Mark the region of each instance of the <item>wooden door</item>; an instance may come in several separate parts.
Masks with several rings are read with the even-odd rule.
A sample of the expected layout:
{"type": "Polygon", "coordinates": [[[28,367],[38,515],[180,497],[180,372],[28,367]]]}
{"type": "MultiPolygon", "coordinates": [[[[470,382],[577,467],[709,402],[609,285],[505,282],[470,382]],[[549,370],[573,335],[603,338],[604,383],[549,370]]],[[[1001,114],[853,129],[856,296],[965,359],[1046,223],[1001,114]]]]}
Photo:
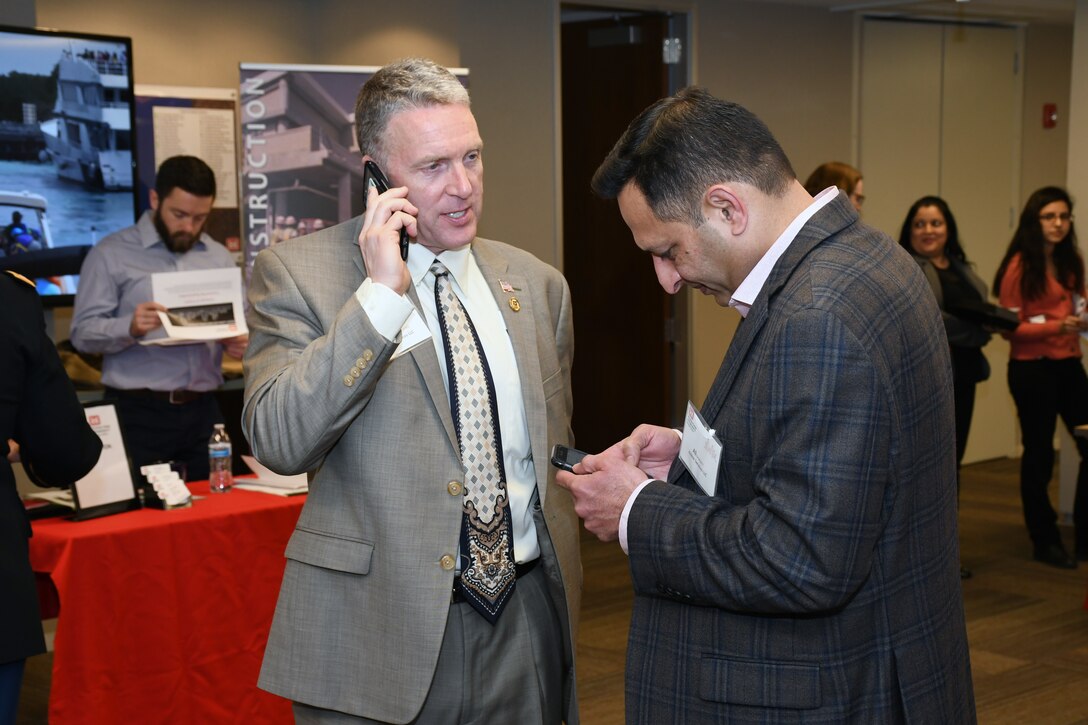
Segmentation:
{"type": "Polygon", "coordinates": [[[666,14],[610,11],[605,17],[583,20],[577,8],[563,6],[566,19],[562,25],[562,94],[564,271],[571,288],[575,324],[574,407],[573,426],[578,447],[596,453],[628,434],[640,422],[676,425],[676,389],[687,389],[678,331],[683,329],[684,295],[670,296],[657,283],[650,256],[637,249],[614,201],[601,201],[588,188],[592,175],[634,116],[669,92],[670,67],[662,62],[662,46],[670,23],[666,14]]]}

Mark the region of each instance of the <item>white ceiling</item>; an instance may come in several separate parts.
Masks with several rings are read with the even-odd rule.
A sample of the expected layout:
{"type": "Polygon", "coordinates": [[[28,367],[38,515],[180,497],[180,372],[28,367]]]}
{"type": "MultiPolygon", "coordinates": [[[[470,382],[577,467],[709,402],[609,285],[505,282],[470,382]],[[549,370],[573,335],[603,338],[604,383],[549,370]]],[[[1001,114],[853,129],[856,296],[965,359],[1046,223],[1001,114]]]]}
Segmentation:
{"type": "Polygon", "coordinates": [[[964,3],[953,0],[749,0],[749,2],[761,2],[824,8],[832,12],[867,11],[925,17],[949,17],[982,21],[1073,23],[1075,0],[970,0],[964,3]]]}

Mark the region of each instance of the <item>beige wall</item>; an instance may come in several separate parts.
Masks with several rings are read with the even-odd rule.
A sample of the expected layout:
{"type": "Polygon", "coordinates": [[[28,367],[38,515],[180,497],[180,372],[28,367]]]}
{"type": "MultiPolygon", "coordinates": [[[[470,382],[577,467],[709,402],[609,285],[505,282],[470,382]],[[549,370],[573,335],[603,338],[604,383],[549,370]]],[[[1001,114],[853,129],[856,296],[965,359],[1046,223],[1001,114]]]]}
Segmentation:
{"type": "MultiPolygon", "coordinates": [[[[819,164],[829,160],[852,161],[852,127],[853,17],[848,14],[791,6],[707,0],[697,3],[698,11],[694,29],[696,81],[715,94],[743,104],[762,118],[780,141],[802,181],[819,164]]],[[[735,311],[722,309],[710,298],[691,292],[689,397],[699,405],[710,388],[740,318],[735,311]]]]}
{"type": "Polygon", "coordinates": [[[1026,28],[1024,74],[1024,96],[1022,148],[1023,156],[1020,193],[1021,204],[1036,189],[1046,185],[1065,184],[1067,169],[1067,151],[1070,129],[1070,96],[1072,64],[1072,26],[1033,25],[1026,28]],[[1058,122],[1056,128],[1044,129],[1042,125],[1042,108],[1044,103],[1056,103],[1058,108],[1058,122]]]}
{"type": "MultiPolygon", "coordinates": [[[[1072,42],[1073,48],[1074,62],[1070,64],[1072,68],[1070,107],[1067,115],[1069,132],[1067,178],[1067,184],[1074,199],[1079,199],[1082,217],[1085,202],[1088,202],[1088,0],[1077,0],[1076,5],[1075,35],[1072,42]]],[[[1083,248],[1088,241],[1088,233],[1082,231],[1079,238],[1083,248]]],[[[1082,230],[1085,225],[1082,219],[1082,230]]]]}
{"type": "Polygon", "coordinates": [[[238,85],[238,66],[240,62],[363,65],[379,65],[407,55],[424,55],[449,66],[460,66],[457,4],[422,0],[399,0],[395,3],[359,3],[352,0],[230,0],[188,0],[182,4],[160,0],[105,0],[91,4],[82,0],[37,0],[38,22],[41,26],[130,36],[133,40],[133,66],[136,84],[221,87],[230,88],[238,85]]]}
{"type": "Polygon", "coordinates": [[[818,164],[833,159],[852,161],[851,118],[853,58],[853,18],[850,14],[793,6],[745,2],[715,2],[711,0],[699,3],[697,35],[697,82],[716,94],[745,105],[767,123],[785,150],[802,182],[818,164]]]}
{"type": "Polygon", "coordinates": [[[486,199],[480,230],[481,235],[508,241],[561,268],[558,126],[558,4],[536,0],[461,0],[461,63],[470,69],[470,83],[473,107],[485,143],[486,199]]]}
{"type": "Polygon", "coordinates": [[[289,1],[265,2],[258,0],[187,0],[181,3],[150,0],[104,0],[98,3],[79,0],[38,0],[37,5],[38,24],[46,27],[129,36],[133,39],[133,69],[135,84],[151,84],[232,88],[238,85],[238,64],[240,60],[259,62],[314,62],[309,53],[309,16],[303,4],[289,1]]]}
{"type": "MultiPolygon", "coordinates": [[[[309,55],[314,63],[350,65],[381,65],[405,56],[424,56],[450,67],[463,66],[458,35],[459,11],[457,2],[436,2],[432,0],[396,0],[392,2],[359,2],[355,0],[307,0],[307,2],[287,2],[291,5],[305,6],[309,41],[309,55]]],[[[272,0],[271,6],[284,4],[284,0],[272,0]]],[[[276,62],[297,62],[287,58],[276,62]]]]}
{"type": "MultiPolygon", "coordinates": [[[[481,228],[482,234],[511,241],[560,266],[562,249],[559,198],[557,0],[398,0],[394,3],[360,3],[355,0],[191,0],[182,6],[160,0],[14,0],[16,12],[36,9],[39,25],[133,36],[135,81],[142,84],[234,87],[239,62],[379,64],[404,55],[425,55],[449,65],[470,67],[474,109],[486,142],[487,204],[481,228]]],[[[802,179],[820,162],[831,159],[853,161],[852,106],[854,16],[798,6],[718,0],[603,0],[606,5],[692,12],[693,79],[719,95],[744,103],[762,117],[780,139],[802,179]]],[[[1063,181],[1067,128],[1063,114],[1057,130],[1044,132],[1039,121],[1043,100],[1058,102],[1060,114],[1068,104],[1072,29],[1058,26],[1029,26],[1025,62],[1024,159],[1021,189],[1026,193],[1040,184],[1063,181]]],[[[691,295],[690,398],[701,402],[736,326],[736,313],[718,308],[711,300],[691,295]]]]}
{"type": "MultiPolygon", "coordinates": [[[[1088,0],[1076,0],[1074,28],[1072,32],[1072,54],[1069,110],[1065,115],[1069,131],[1066,185],[1075,202],[1079,200],[1078,209],[1082,219],[1079,241],[1084,254],[1088,235],[1084,231],[1084,203],[1088,198],[1088,97],[1088,0]]],[[[1077,487],[1078,455],[1060,456],[1060,482],[1059,509],[1066,521],[1070,521],[1077,487]]],[[[1075,444],[1064,428],[1059,426],[1062,452],[1075,450],[1075,444]]]]}

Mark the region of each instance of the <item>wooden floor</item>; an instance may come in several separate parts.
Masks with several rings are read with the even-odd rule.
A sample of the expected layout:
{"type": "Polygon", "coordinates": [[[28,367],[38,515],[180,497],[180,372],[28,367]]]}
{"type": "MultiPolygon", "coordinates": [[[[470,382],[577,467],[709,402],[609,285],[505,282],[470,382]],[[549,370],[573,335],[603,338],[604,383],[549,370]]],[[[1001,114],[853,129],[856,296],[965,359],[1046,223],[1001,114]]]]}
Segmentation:
{"type": "MultiPolygon", "coordinates": [[[[1088,563],[1071,572],[1032,562],[1018,497],[1018,460],[999,460],[965,467],[962,478],[961,519],[962,561],[975,575],[963,584],[979,723],[990,725],[1030,723],[1034,725],[1088,723],[1088,612],[1084,608],[1088,594],[1088,563]]],[[[582,547],[585,583],[581,628],[578,645],[579,691],[583,723],[587,725],[618,725],[623,722],[623,666],[632,595],[625,557],[617,544],[603,544],[583,535],[582,547]]],[[[17,722],[29,725],[46,722],[51,654],[29,660],[17,722]]]]}
{"type": "MultiPolygon", "coordinates": [[[[961,552],[963,564],[974,572],[963,584],[978,720],[982,725],[1088,723],[1088,612],[1084,608],[1088,594],[1088,562],[1075,571],[1061,570],[1032,561],[1018,496],[1019,460],[1005,459],[964,467],[962,478],[961,505],[961,552]]],[[[579,690],[582,718],[587,725],[618,725],[623,723],[623,665],[632,596],[626,559],[617,544],[605,544],[583,535],[584,595],[578,652],[579,690]]],[[[1067,544],[1071,545],[1071,531],[1065,531],[1067,544]]]]}

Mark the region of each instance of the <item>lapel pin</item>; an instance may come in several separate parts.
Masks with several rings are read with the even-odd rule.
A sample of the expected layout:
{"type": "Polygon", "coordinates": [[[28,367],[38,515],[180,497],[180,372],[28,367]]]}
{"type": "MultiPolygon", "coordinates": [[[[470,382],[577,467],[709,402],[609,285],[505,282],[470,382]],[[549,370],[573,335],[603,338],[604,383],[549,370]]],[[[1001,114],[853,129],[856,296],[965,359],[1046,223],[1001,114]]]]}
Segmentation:
{"type": "Polygon", "coordinates": [[[509,300],[509,305],[511,309],[515,312],[520,311],[521,307],[519,300],[515,297],[511,297],[509,300]]]}
{"type": "Polygon", "coordinates": [[[509,282],[500,279],[498,280],[501,290],[506,293],[510,293],[516,291],[520,291],[520,289],[512,286],[509,282]]]}

